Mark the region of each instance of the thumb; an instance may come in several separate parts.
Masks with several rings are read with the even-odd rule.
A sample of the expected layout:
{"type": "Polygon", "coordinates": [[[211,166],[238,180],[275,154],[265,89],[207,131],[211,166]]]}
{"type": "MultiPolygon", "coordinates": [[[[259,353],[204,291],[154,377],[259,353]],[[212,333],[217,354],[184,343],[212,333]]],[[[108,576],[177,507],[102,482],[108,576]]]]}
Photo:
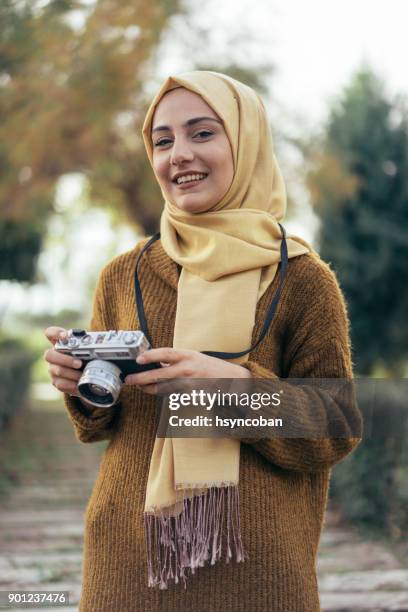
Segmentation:
{"type": "Polygon", "coordinates": [[[49,327],[44,331],[45,335],[49,341],[53,345],[61,338],[67,337],[67,330],[65,330],[65,328],[54,326],[50,326],[52,327],[49,327]]]}

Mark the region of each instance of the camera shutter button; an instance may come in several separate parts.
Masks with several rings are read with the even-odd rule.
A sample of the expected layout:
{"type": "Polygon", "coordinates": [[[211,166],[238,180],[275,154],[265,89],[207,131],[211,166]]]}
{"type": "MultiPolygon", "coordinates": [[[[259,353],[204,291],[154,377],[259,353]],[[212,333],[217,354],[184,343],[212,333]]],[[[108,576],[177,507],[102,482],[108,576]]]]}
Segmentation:
{"type": "Polygon", "coordinates": [[[82,329],[72,329],[71,334],[72,332],[72,336],[78,337],[82,337],[86,335],[88,335],[87,334],[86,330],[82,329]]]}

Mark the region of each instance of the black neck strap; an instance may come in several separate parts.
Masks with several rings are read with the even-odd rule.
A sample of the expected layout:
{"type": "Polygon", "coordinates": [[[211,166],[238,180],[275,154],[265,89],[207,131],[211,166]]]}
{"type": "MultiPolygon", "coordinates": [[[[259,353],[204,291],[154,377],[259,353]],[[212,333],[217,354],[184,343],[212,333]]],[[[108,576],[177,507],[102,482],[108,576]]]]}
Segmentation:
{"type": "MultiPolygon", "coordinates": [[[[282,234],[282,238],[280,250],[281,259],[279,284],[272,300],[258,340],[250,348],[240,352],[235,353],[215,351],[200,351],[206,355],[216,357],[222,359],[234,359],[245,355],[253,351],[263,340],[270,326],[276,311],[283,287],[284,280],[287,274],[288,260],[288,255],[286,237],[286,232],[283,226],[279,224],[282,234]]],[[[148,241],[139,254],[135,268],[134,277],[136,305],[141,329],[153,348],[153,344],[149,332],[144,307],[142,294],[138,274],[139,266],[142,256],[152,244],[160,238],[160,232],[158,232],[148,241]]]]}

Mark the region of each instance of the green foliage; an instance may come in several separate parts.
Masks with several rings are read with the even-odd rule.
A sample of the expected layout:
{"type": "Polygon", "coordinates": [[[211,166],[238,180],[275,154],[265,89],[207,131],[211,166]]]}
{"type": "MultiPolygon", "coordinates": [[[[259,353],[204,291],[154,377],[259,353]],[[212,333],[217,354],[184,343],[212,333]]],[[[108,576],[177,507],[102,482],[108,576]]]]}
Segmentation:
{"type": "Polygon", "coordinates": [[[0,280],[14,280],[20,282],[32,282],[34,278],[36,269],[36,262],[42,246],[42,232],[31,225],[27,223],[19,223],[12,221],[0,221],[0,234],[1,238],[0,247],[0,280]]]}
{"type": "Polygon", "coordinates": [[[79,327],[80,325],[81,313],[77,310],[67,308],[52,314],[45,312],[37,315],[33,314],[30,315],[24,314],[24,326],[30,329],[41,328],[41,331],[50,325],[50,320],[56,320],[57,325],[67,329],[79,327]]]}
{"type": "MultiPolygon", "coordinates": [[[[387,375],[400,373],[406,363],[408,350],[408,329],[406,322],[408,303],[408,112],[405,101],[388,101],[382,83],[368,68],[357,72],[331,110],[323,139],[312,158],[308,181],[312,199],[321,220],[320,251],[323,258],[331,263],[336,272],[345,295],[350,316],[353,357],[358,374],[369,375],[381,364],[387,375]]],[[[390,395],[377,400],[373,438],[367,435],[356,451],[334,470],[331,495],[340,500],[346,516],[363,526],[399,537],[408,530],[408,515],[405,510],[408,494],[400,487],[401,475],[407,473],[408,465],[403,449],[408,421],[404,396],[396,399],[396,404],[390,395]],[[392,431],[386,430],[391,417],[397,415],[398,424],[392,431]]]]}
{"type": "Polygon", "coordinates": [[[86,173],[93,193],[98,196],[98,204],[118,209],[142,226],[149,228],[158,217],[161,204],[156,191],[139,211],[141,185],[146,182],[145,167],[135,173],[133,168],[141,166],[135,160],[141,156],[141,123],[146,102],[143,96],[147,70],[151,68],[152,57],[170,17],[181,10],[179,0],[154,0],[146,4],[143,0],[125,3],[120,0],[97,0],[93,3],[70,0],[4,0],[0,7],[0,162],[2,169],[0,180],[0,244],[5,244],[1,278],[32,281],[36,258],[46,226],[45,221],[53,210],[54,193],[57,180],[64,174],[74,172],[86,173]],[[74,25],[73,12],[82,19],[83,25],[74,25]],[[21,230],[14,226],[10,231],[11,224],[22,224],[21,230]],[[12,261],[9,255],[9,248],[15,253],[12,261]]]}
{"type": "Polygon", "coordinates": [[[18,410],[22,408],[26,399],[28,393],[30,381],[30,370],[35,356],[26,348],[22,342],[17,340],[4,337],[0,339],[0,384],[2,391],[0,398],[0,430],[5,428],[18,410]]]}
{"type": "Polygon", "coordinates": [[[368,375],[379,361],[384,362],[389,371],[398,372],[408,357],[408,328],[406,324],[408,304],[408,111],[405,104],[388,102],[382,84],[370,70],[364,69],[356,74],[331,112],[321,149],[313,158],[313,167],[308,177],[313,202],[321,219],[320,250],[322,257],[333,264],[347,299],[352,326],[352,343],[357,372],[368,375]]]}
{"type": "MultiPolygon", "coordinates": [[[[401,384],[398,390],[398,383],[377,380],[375,398],[374,411],[367,411],[366,428],[364,439],[355,451],[334,469],[331,492],[332,497],[340,502],[346,517],[372,532],[385,533],[397,539],[407,538],[408,532],[408,483],[405,478],[408,471],[408,452],[406,442],[408,431],[408,417],[406,409],[405,384],[401,384]]],[[[360,407],[364,408],[361,400],[360,407]]]]}

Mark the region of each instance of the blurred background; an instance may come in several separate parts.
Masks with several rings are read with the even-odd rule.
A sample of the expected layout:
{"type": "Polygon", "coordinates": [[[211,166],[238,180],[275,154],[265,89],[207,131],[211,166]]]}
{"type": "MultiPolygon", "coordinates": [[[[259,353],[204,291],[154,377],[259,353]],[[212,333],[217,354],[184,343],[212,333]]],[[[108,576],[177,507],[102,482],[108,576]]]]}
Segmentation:
{"type": "MultiPolygon", "coordinates": [[[[47,326],[87,327],[93,291],[100,269],[116,255],[132,248],[142,236],[156,232],[163,203],[141,141],[141,125],[151,97],[167,75],[191,69],[211,69],[226,73],[249,84],[261,94],[268,109],[277,156],[290,194],[285,227],[309,240],[336,272],[348,304],[355,375],[387,380],[408,378],[408,73],[406,69],[408,6],[404,0],[390,0],[386,5],[365,0],[336,2],[287,0],[227,1],[193,0],[0,0],[0,386],[0,517],[0,589],[68,585],[74,602],[79,592],[83,513],[105,442],[85,446],[76,441],[59,393],[51,386],[43,354],[48,345],[42,333],[47,326]]],[[[333,469],[329,511],[319,559],[319,578],[324,610],[408,610],[408,467],[406,394],[381,396],[379,417],[385,424],[391,406],[400,410],[400,435],[366,438],[354,454],[333,469]]]]}

